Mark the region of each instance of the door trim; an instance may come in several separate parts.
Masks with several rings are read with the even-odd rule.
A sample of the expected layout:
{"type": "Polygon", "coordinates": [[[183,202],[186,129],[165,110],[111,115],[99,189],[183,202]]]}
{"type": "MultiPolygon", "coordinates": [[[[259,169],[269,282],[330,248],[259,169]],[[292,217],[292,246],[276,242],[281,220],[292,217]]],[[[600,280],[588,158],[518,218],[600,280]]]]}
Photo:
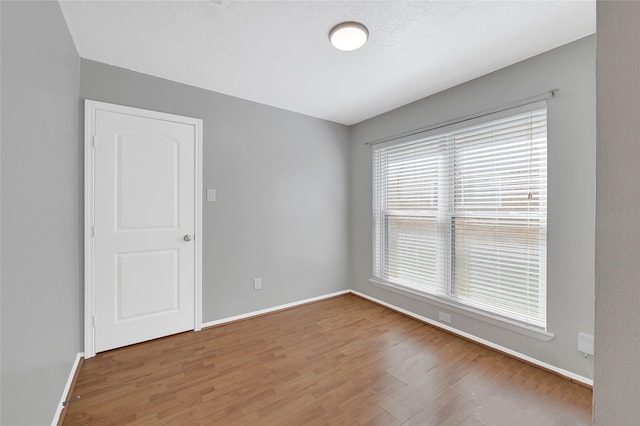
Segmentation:
{"type": "Polygon", "coordinates": [[[193,331],[199,331],[202,327],[202,182],[203,178],[202,163],[202,135],[203,121],[199,119],[119,105],[85,99],[84,170],[84,328],[84,357],[89,358],[95,356],[95,329],[93,319],[95,314],[94,295],[94,242],[92,236],[94,213],[94,145],[95,124],[96,111],[100,110],[176,122],[194,126],[195,134],[195,165],[194,169],[195,177],[195,231],[194,235],[195,253],[194,325],[193,331]]]}

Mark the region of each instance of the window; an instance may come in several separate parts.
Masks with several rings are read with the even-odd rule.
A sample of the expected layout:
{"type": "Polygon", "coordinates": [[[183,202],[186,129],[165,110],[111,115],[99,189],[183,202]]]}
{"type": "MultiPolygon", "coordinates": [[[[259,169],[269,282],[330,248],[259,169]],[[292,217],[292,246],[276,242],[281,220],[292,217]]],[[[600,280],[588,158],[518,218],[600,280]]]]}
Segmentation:
{"type": "Polygon", "coordinates": [[[373,160],[374,236],[374,280],[457,305],[511,320],[540,329],[546,329],[546,240],[547,154],[546,103],[537,103],[429,132],[379,145],[374,145],[373,160]]]}

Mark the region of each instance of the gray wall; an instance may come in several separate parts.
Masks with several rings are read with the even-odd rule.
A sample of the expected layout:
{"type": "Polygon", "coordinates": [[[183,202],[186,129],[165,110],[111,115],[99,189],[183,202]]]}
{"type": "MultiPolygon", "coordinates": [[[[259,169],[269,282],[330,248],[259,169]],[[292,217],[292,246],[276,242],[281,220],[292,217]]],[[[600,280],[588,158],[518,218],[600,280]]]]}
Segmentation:
{"type": "MultiPolygon", "coordinates": [[[[2,150],[1,146],[2,136],[2,106],[0,101],[0,242],[2,237],[1,224],[1,213],[2,209],[1,204],[1,198],[2,191],[1,178],[2,170],[1,166],[2,150]]],[[[2,268],[1,263],[2,256],[1,249],[1,243],[0,245],[0,334],[2,329],[1,300],[2,300],[1,295],[2,291],[1,290],[2,286],[1,281],[1,272],[2,268]]],[[[2,55],[0,54],[0,99],[2,92],[2,55]]],[[[1,53],[2,27],[2,9],[0,6],[0,51],[1,53]]],[[[0,423],[1,425],[2,413],[2,393],[1,391],[2,387],[0,384],[0,423]]],[[[0,339],[0,375],[1,377],[2,353],[1,336],[0,339]]]]}
{"type": "Polygon", "coordinates": [[[596,306],[596,355],[594,401],[594,419],[596,425],[637,425],[640,418],[640,168],[640,28],[640,3],[599,1],[597,8],[598,49],[597,62],[597,111],[598,117],[596,229],[596,306]]]}
{"type": "Polygon", "coordinates": [[[51,422],[75,356],[81,350],[82,208],[82,156],[79,87],[80,60],[57,2],[2,2],[1,42],[2,70],[1,75],[2,97],[1,209],[2,295],[1,301],[2,393],[2,425],[43,425],[51,422]]]}
{"type": "Polygon", "coordinates": [[[577,333],[581,331],[593,333],[594,322],[595,120],[595,35],[559,48],[363,122],[352,127],[351,222],[352,283],[355,289],[374,297],[436,320],[439,309],[431,304],[368,283],[372,272],[371,174],[371,149],[366,142],[498,107],[560,87],[559,95],[548,102],[548,330],[556,335],[552,341],[544,342],[454,313],[451,326],[558,367],[589,378],[584,358],[577,350],[577,333]]]}
{"type": "Polygon", "coordinates": [[[348,232],[349,148],[347,127],[275,108],[91,61],[82,60],[80,95],[85,98],[200,118],[204,119],[204,189],[213,188],[217,190],[217,202],[203,202],[203,321],[209,321],[341,290],[348,288],[348,232]],[[253,277],[263,278],[263,290],[253,291],[253,277]]]}
{"type": "Polygon", "coordinates": [[[562,92],[549,106],[549,326],[557,337],[548,344],[453,315],[456,327],[578,374],[588,375],[575,343],[577,331],[593,331],[593,312],[595,120],[594,41],[593,36],[391,112],[351,128],[122,69],[79,59],[56,2],[1,2],[1,77],[2,93],[0,214],[2,263],[1,275],[2,425],[45,424],[51,420],[74,357],[82,348],[82,121],[80,97],[196,117],[204,119],[204,187],[217,189],[218,202],[204,202],[204,322],[352,287],[432,318],[437,310],[427,304],[370,286],[371,256],[371,185],[370,152],[363,142],[501,105],[558,86],[562,92]],[[263,277],[263,291],[252,291],[252,277],[263,277]]]}
{"type": "Polygon", "coordinates": [[[2,424],[16,425],[48,424],[53,416],[76,352],[82,351],[82,199],[83,184],[82,97],[195,117],[204,119],[204,188],[216,188],[219,201],[203,204],[204,248],[203,320],[209,321],[348,288],[348,170],[349,160],[348,127],[90,61],[79,60],[57,2],[2,2],[2,200],[2,424]],[[263,277],[263,291],[252,290],[252,278],[263,277]]]}

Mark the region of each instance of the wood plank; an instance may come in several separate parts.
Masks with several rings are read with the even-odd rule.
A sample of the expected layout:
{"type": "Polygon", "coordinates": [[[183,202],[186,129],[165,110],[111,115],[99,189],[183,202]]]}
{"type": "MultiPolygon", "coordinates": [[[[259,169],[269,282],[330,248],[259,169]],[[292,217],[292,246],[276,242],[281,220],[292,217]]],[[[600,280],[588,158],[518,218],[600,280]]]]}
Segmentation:
{"type": "Polygon", "coordinates": [[[189,332],[99,354],[83,363],[73,392],[82,396],[67,407],[63,425],[254,425],[504,425],[551,424],[586,425],[591,423],[591,390],[548,372],[430,326],[353,295],[338,297],[193,333],[189,332]]]}

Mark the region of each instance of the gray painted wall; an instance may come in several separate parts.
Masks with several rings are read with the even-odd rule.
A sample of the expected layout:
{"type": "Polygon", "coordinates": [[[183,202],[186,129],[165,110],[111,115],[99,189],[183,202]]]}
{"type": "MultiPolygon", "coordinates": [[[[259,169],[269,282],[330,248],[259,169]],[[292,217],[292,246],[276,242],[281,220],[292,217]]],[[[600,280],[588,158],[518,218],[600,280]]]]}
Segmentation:
{"type": "Polygon", "coordinates": [[[200,118],[204,119],[204,189],[213,188],[217,190],[217,202],[203,202],[203,318],[205,322],[333,292],[348,288],[348,225],[349,155],[348,130],[345,126],[95,62],[82,60],[80,95],[85,98],[200,118]],[[253,277],[262,277],[263,290],[253,291],[253,277]]]}
{"type": "MultiPolygon", "coordinates": [[[[1,144],[2,138],[2,104],[0,101],[0,242],[2,238],[1,223],[2,223],[1,216],[2,207],[1,200],[2,189],[1,180],[2,170],[1,166],[2,150],[1,144]]],[[[1,290],[2,286],[1,281],[1,269],[2,271],[1,262],[2,257],[1,248],[1,243],[0,245],[0,334],[2,329],[1,300],[2,300],[1,295],[2,291],[1,290]]],[[[2,88],[2,56],[0,53],[0,98],[1,100],[2,88]]],[[[0,51],[1,53],[2,27],[2,9],[0,6],[0,51]]],[[[0,424],[2,417],[2,393],[1,391],[2,387],[0,384],[0,424]]],[[[0,339],[0,375],[1,377],[2,354],[2,350],[1,337],[0,339]]]]}
{"type": "Polygon", "coordinates": [[[2,92],[1,215],[2,286],[1,315],[2,379],[2,425],[43,425],[51,422],[75,356],[81,350],[82,208],[82,156],[79,87],[80,60],[57,2],[2,2],[1,43],[2,68],[1,77],[2,92]]]}
{"type": "Polygon", "coordinates": [[[577,333],[581,331],[593,333],[594,325],[595,109],[595,36],[591,36],[358,124],[352,127],[351,200],[351,250],[353,266],[351,281],[355,289],[384,301],[436,320],[440,309],[429,303],[402,295],[368,283],[372,272],[371,174],[371,148],[364,143],[509,104],[557,88],[561,89],[559,95],[548,102],[548,328],[556,337],[548,343],[453,313],[452,326],[557,367],[589,378],[583,355],[577,351],[577,333]]]}
{"type": "Polygon", "coordinates": [[[598,118],[596,230],[596,262],[595,266],[596,294],[595,314],[596,322],[596,354],[594,400],[594,419],[596,425],[637,425],[640,418],[640,215],[640,60],[640,3],[599,1],[597,7],[598,52],[597,59],[597,110],[598,118]]]}
{"type": "Polygon", "coordinates": [[[20,4],[3,1],[1,5],[1,78],[2,92],[1,203],[2,299],[2,425],[45,424],[51,420],[74,357],[82,348],[82,121],[80,97],[196,117],[204,119],[204,188],[216,188],[219,201],[204,204],[204,322],[352,287],[431,318],[437,312],[429,305],[368,285],[371,266],[371,188],[370,151],[363,142],[483,110],[559,86],[562,94],[550,103],[549,240],[550,329],[558,336],[547,344],[454,315],[454,326],[568,370],[587,375],[575,341],[577,331],[593,331],[595,115],[594,40],[593,36],[391,112],[351,128],[122,69],[79,59],[56,2],[24,2],[20,4]],[[263,277],[263,291],[252,291],[252,277],[263,277]],[[575,301],[567,302],[571,293],[576,293],[575,301]]]}
{"type": "Polygon", "coordinates": [[[82,97],[196,117],[204,119],[204,187],[217,189],[218,202],[204,204],[204,259],[203,320],[209,321],[348,288],[348,168],[349,160],[348,127],[94,62],[79,60],[57,2],[2,2],[2,260],[2,424],[21,425],[45,424],[51,421],[76,352],[82,350],[82,178],[82,97]],[[263,291],[252,290],[252,278],[263,277],[263,291]]]}

